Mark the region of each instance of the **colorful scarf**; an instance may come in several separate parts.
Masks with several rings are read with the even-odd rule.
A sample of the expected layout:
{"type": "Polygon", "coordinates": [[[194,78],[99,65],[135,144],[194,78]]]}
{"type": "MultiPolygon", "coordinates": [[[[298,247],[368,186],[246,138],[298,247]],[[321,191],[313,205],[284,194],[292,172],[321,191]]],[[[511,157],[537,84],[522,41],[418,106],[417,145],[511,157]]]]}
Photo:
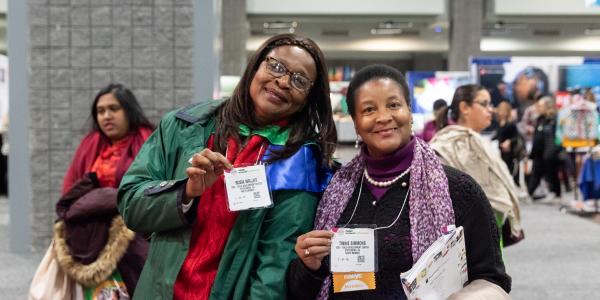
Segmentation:
{"type": "MultiPolygon", "coordinates": [[[[225,185],[224,177],[220,176],[214,184],[203,192],[200,202],[197,208],[197,218],[193,226],[188,253],[176,280],[174,288],[174,299],[208,299],[218,270],[219,263],[227,242],[228,237],[237,219],[237,213],[229,211],[226,205],[225,185]]],[[[240,135],[249,136],[247,144],[240,150],[240,145],[232,138],[228,138],[226,158],[236,167],[242,165],[252,165],[261,160],[269,145],[269,141],[278,135],[274,133],[287,132],[287,130],[280,130],[280,126],[271,130],[260,130],[260,132],[252,132],[245,126],[240,126],[240,135]]],[[[214,142],[214,135],[210,136],[207,147],[213,150],[214,142]]]]}
{"type": "MultiPolygon", "coordinates": [[[[409,202],[410,211],[409,215],[410,223],[411,249],[413,261],[417,261],[424,252],[442,233],[442,228],[447,225],[455,223],[453,208],[449,193],[448,181],[440,161],[432,149],[422,139],[414,137],[415,142],[409,188],[410,193],[409,202]]],[[[355,189],[359,185],[363,171],[366,166],[363,157],[358,154],[353,160],[336,173],[325,192],[317,210],[314,230],[329,230],[336,225],[342,213],[346,207],[355,189]]],[[[328,299],[332,278],[328,276],[323,283],[317,299],[328,299]]]]}
{"type": "MultiPolygon", "coordinates": [[[[62,194],[66,193],[74,183],[75,183],[87,173],[90,172],[99,155],[111,146],[110,140],[99,131],[95,130],[86,135],[78,147],[73,157],[73,159],[66,173],[63,183],[62,194]]],[[[153,129],[142,127],[132,132],[125,138],[123,148],[125,149],[121,154],[119,161],[115,170],[114,181],[117,187],[122,177],[135,157],[147,138],[151,135],[153,129]]]]}

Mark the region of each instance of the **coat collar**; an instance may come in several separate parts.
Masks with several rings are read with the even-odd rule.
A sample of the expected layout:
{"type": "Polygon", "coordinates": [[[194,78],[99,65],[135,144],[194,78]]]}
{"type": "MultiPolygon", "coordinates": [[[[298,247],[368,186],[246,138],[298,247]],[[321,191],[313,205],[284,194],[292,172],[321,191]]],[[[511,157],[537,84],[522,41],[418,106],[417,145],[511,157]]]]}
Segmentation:
{"type": "Polygon", "coordinates": [[[225,103],[226,100],[220,99],[218,100],[209,100],[197,103],[193,103],[181,109],[176,113],[175,117],[181,120],[185,121],[189,123],[199,123],[204,126],[206,122],[210,120],[210,119],[218,108],[225,103]]]}

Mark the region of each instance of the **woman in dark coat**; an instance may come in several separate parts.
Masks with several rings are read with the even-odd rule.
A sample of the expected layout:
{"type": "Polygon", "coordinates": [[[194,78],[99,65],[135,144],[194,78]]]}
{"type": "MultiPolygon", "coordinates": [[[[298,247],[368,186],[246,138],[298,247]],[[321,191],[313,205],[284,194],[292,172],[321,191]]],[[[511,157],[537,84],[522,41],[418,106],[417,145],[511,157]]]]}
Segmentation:
{"type": "Polygon", "coordinates": [[[513,176],[513,180],[517,186],[520,186],[519,179],[519,163],[521,159],[523,159],[526,154],[524,140],[520,135],[517,128],[516,123],[512,121],[511,114],[512,107],[508,101],[501,101],[496,109],[496,115],[499,126],[497,130],[495,138],[498,142],[502,159],[505,163],[513,176]]]}
{"type": "Polygon", "coordinates": [[[92,129],[84,138],[77,149],[63,181],[63,195],[56,206],[58,220],[54,229],[54,250],[61,269],[72,279],[83,286],[83,297],[95,299],[101,294],[112,294],[116,288],[121,296],[133,295],[142,268],[146,258],[148,245],[146,239],[130,230],[125,225],[117,210],[117,188],[124,174],[144,142],[152,132],[153,126],[147,119],[132,92],[120,84],[111,84],[104,88],[97,94],[91,107],[92,129]]]}

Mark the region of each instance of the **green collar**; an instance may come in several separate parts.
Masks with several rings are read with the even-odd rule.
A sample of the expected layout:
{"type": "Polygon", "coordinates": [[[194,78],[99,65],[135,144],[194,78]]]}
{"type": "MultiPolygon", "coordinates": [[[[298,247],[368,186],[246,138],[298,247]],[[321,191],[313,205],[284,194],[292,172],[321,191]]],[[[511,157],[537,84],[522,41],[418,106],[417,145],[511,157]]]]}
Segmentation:
{"type": "Polygon", "coordinates": [[[283,128],[279,126],[273,125],[268,125],[258,129],[252,130],[247,126],[243,124],[239,124],[239,134],[242,136],[259,135],[269,140],[270,144],[274,145],[285,146],[289,136],[290,130],[289,128],[283,128]]]}

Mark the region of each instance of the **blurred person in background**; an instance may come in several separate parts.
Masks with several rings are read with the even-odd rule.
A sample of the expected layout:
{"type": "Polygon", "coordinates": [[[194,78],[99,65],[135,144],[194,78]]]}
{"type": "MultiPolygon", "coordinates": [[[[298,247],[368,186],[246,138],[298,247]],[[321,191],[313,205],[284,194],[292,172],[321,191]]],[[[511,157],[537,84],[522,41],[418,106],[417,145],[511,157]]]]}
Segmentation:
{"type": "MultiPolygon", "coordinates": [[[[82,140],[75,153],[63,181],[63,195],[56,205],[58,220],[54,228],[53,248],[60,268],[71,279],[84,288],[80,291],[86,299],[93,299],[117,289],[124,298],[134,295],[136,285],[147,255],[148,243],[144,237],[128,229],[117,210],[117,188],[123,176],[144,142],[152,134],[153,126],[145,116],[133,93],[121,84],[111,84],[99,91],[94,100],[91,108],[92,130],[82,140]]],[[[32,294],[35,295],[35,287],[32,285],[32,294]]],[[[34,296],[29,299],[40,299],[34,296]]]]}
{"type": "MultiPolygon", "coordinates": [[[[444,163],[460,170],[472,176],[482,187],[495,212],[498,229],[501,234],[500,246],[509,245],[517,242],[524,237],[521,226],[519,203],[517,192],[512,176],[500,155],[491,145],[489,141],[481,137],[480,132],[490,125],[493,111],[490,94],[483,86],[472,84],[457,87],[451,104],[448,108],[449,113],[439,115],[443,118],[450,118],[457,124],[447,126],[439,131],[430,142],[431,146],[441,158],[444,163]]],[[[446,124],[448,121],[441,120],[446,124]]]]}
{"type": "Polygon", "coordinates": [[[534,192],[544,177],[548,185],[549,189],[557,198],[561,198],[561,187],[559,179],[559,169],[562,163],[559,156],[562,148],[556,142],[557,111],[554,100],[550,95],[542,98],[536,103],[537,109],[540,115],[537,120],[533,137],[532,148],[529,156],[533,162],[531,174],[528,179],[527,186],[529,195],[533,197],[534,192]]]}
{"type": "MultiPolygon", "coordinates": [[[[518,121],[522,119],[526,109],[531,106],[540,98],[548,94],[549,86],[548,77],[542,69],[535,67],[529,66],[520,71],[515,78],[512,85],[512,95],[513,105],[517,110],[518,121]]],[[[533,123],[536,121],[533,118],[533,123]]]]}
{"type": "Polygon", "coordinates": [[[469,285],[452,295],[451,299],[462,299],[467,295],[487,296],[491,299],[507,299],[511,281],[505,270],[501,257],[493,212],[482,190],[470,176],[456,169],[442,165],[440,160],[425,142],[412,134],[412,117],[406,80],[399,71],[384,65],[370,65],[358,71],[350,82],[348,90],[348,107],[358,135],[362,138],[363,144],[359,154],[335,174],[319,204],[314,229],[298,237],[295,248],[298,257],[291,263],[287,275],[288,299],[406,299],[398,274],[410,269],[423,253],[442,233],[442,227],[449,224],[464,227],[469,285]],[[339,224],[375,224],[378,270],[375,275],[375,289],[338,293],[333,292],[328,256],[331,250],[332,228],[339,224]]]}
{"type": "Polygon", "coordinates": [[[439,129],[443,128],[447,124],[440,124],[436,123],[441,119],[437,117],[440,112],[446,111],[447,104],[444,99],[437,99],[433,104],[433,109],[434,119],[429,121],[425,123],[424,128],[422,132],[419,136],[421,138],[426,142],[429,142],[431,139],[439,129]]]}
{"type": "Polygon", "coordinates": [[[525,146],[525,142],[518,132],[515,122],[513,122],[511,113],[512,107],[508,101],[501,101],[496,108],[496,118],[499,126],[498,127],[494,139],[498,140],[499,147],[502,159],[504,161],[513,177],[513,180],[517,186],[520,186],[519,179],[519,161],[528,155],[525,146]]]}
{"type": "Polygon", "coordinates": [[[582,98],[592,103],[596,104],[596,98],[594,93],[592,89],[593,88],[586,88],[584,92],[582,98]]]}
{"type": "Polygon", "coordinates": [[[147,141],[121,183],[119,194],[119,209],[128,226],[133,229],[153,233],[148,260],[141,275],[135,299],[285,299],[285,273],[291,260],[295,258],[294,247],[297,236],[311,229],[319,199],[329,179],[327,169],[331,164],[337,138],[332,113],[327,70],[322,52],[312,40],[291,34],[275,35],[265,41],[252,56],[231,98],[194,104],[166,115],[153,135],[147,141]],[[227,198],[225,172],[245,166],[264,168],[266,175],[254,179],[269,183],[272,207],[230,211],[227,198]]]}

